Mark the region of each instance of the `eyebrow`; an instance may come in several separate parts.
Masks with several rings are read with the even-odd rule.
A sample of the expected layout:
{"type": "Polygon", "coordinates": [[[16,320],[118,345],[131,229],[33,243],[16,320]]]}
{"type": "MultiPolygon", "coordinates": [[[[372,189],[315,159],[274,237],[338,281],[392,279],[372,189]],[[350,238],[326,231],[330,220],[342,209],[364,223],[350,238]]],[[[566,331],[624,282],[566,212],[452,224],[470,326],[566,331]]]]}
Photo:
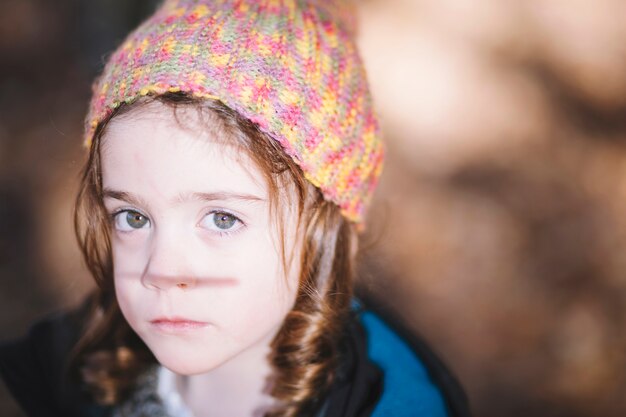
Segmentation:
{"type": "MultiPolygon", "coordinates": [[[[233,201],[256,202],[265,202],[266,200],[260,197],[250,194],[244,194],[221,191],[214,192],[191,192],[181,193],[173,198],[169,203],[178,204],[189,201],[204,201],[208,202],[215,201],[233,201]]],[[[140,197],[131,194],[127,192],[115,190],[106,187],[103,191],[103,198],[111,198],[127,202],[139,206],[148,206],[147,202],[140,197]]]]}

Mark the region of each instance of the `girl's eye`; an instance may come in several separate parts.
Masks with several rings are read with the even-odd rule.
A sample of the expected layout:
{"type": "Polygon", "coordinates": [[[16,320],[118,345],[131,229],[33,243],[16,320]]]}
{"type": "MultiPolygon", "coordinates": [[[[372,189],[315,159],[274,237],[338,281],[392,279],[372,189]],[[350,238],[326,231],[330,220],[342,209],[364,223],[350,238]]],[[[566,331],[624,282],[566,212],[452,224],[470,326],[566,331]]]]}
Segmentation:
{"type": "Polygon", "coordinates": [[[202,222],[202,224],[205,228],[219,232],[231,232],[237,229],[242,223],[237,217],[229,213],[221,211],[216,211],[208,214],[202,222]]]}
{"type": "Polygon", "coordinates": [[[129,210],[124,210],[114,214],[114,221],[116,229],[122,231],[130,231],[143,228],[149,223],[149,219],[145,216],[137,211],[129,210]]]}

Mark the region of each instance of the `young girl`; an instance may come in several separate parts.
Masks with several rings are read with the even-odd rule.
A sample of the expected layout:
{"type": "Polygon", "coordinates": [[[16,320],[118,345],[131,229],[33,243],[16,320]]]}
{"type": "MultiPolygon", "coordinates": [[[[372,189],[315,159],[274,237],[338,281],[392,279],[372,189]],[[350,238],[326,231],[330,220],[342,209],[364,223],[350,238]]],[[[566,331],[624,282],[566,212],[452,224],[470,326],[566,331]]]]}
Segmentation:
{"type": "Polygon", "coordinates": [[[381,170],[383,151],[362,65],[353,40],[349,7],[324,1],[234,1],[168,0],[119,47],[109,60],[94,88],[84,136],[90,151],[76,204],[75,222],[78,241],[98,289],[78,310],[49,318],[35,325],[27,337],[0,347],[0,371],[18,401],[30,416],[217,416],[230,417],[263,416],[323,417],[468,415],[460,389],[423,344],[402,339],[379,316],[361,306],[351,295],[358,231],[381,170]]]}

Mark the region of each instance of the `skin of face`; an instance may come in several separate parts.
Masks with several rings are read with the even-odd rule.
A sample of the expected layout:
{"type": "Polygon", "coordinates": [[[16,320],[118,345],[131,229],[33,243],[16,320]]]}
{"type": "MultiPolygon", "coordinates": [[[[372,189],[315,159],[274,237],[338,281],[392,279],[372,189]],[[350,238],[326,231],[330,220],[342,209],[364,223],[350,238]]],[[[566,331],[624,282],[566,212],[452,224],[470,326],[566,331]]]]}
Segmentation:
{"type": "MultiPolygon", "coordinates": [[[[267,359],[270,344],[295,301],[299,270],[292,263],[284,269],[276,226],[270,214],[268,187],[260,170],[245,153],[233,146],[219,129],[206,129],[206,121],[199,122],[196,109],[178,108],[176,117],[172,109],[161,103],[155,102],[113,119],[107,127],[101,149],[104,204],[110,215],[115,291],[121,311],[131,327],[143,340],[161,364],[180,375],[196,375],[213,371],[221,367],[259,369],[267,359]]],[[[284,224],[286,250],[299,247],[297,236],[297,217],[292,199],[281,198],[280,219],[284,224]]]]}

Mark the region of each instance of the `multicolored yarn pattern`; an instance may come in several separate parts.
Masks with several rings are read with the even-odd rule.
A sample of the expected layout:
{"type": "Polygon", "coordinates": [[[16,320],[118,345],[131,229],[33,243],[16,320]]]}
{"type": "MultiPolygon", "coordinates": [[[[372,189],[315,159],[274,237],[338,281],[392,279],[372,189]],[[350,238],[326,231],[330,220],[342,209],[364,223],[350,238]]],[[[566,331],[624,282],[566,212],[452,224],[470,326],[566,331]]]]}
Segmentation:
{"type": "Polygon", "coordinates": [[[287,153],[300,165],[309,181],[320,189],[326,198],[336,203],[348,219],[361,223],[382,169],[383,147],[364,69],[353,37],[349,19],[338,18],[336,4],[328,0],[308,1],[286,0],[235,1],[231,0],[166,0],[154,14],[133,32],[113,54],[93,88],[93,96],[86,121],[85,140],[88,146],[98,125],[122,102],[130,103],[142,96],[182,91],[195,97],[217,99],[259,125],[260,129],[279,141],[287,153]]]}

